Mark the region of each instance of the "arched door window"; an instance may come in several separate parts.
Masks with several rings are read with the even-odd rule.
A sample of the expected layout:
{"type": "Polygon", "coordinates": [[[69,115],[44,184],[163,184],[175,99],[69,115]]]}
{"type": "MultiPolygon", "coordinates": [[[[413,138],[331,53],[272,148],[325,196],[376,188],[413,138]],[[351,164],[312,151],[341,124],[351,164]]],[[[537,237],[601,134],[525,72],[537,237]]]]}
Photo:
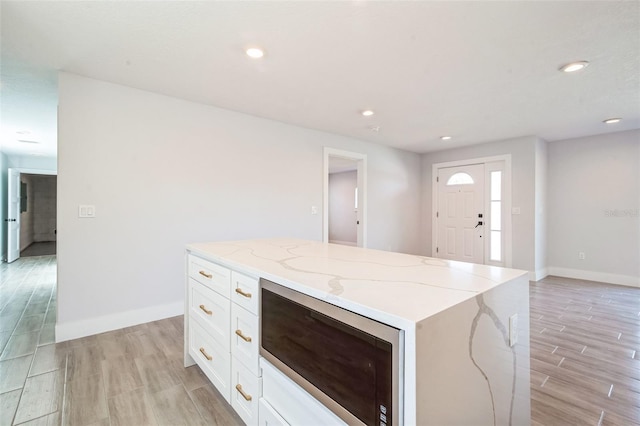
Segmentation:
{"type": "Polygon", "coordinates": [[[468,174],[463,172],[459,172],[454,174],[448,179],[446,185],[450,186],[453,185],[464,185],[473,184],[474,182],[473,178],[468,174]]]}

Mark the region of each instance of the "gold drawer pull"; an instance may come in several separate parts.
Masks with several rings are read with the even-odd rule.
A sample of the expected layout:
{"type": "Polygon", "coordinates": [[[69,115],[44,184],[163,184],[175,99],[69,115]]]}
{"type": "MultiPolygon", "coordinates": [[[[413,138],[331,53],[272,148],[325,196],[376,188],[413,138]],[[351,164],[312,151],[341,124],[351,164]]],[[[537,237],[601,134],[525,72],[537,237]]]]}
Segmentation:
{"type": "Polygon", "coordinates": [[[251,342],[253,338],[245,336],[242,332],[242,331],[238,329],[238,330],[235,331],[236,336],[237,335],[245,341],[247,342],[251,342]]]}
{"type": "Polygon", "coordinates": [[[207,360],[212,361],[212,357],[206,353],[205,349],[202,347],[199,349],[202,354],[204,355],[207,360]]]}
{"type": "Polygon", "coordinates": [[[245,393],[242,388],[241,384],[237,384],[236,386],[236,390],[241,394],[246,401],[250,401],[252,400],[252,396],[245,393]]]}
{"type": "Polygon", "coordinates": [[[201,270],[200,269],[199,274],[209,279],[212,279],[212,274],[207,274],[205,271],[201,270]]]}
{"type": "Polygon", "coordinates": [[[252,297],[251,293],[245,292],[241,289],[236,287],[235,292],[247,298],[251,298],[252,297]]]}
{"type": "Polygon", "coordinates": [[[206,314],[210,316],[212,315],[212,311],[211,310],[207,310],[205,306],[206,305],[201,304],[200,306],[199,304],[199,308],[206,313],[206,314]]]}

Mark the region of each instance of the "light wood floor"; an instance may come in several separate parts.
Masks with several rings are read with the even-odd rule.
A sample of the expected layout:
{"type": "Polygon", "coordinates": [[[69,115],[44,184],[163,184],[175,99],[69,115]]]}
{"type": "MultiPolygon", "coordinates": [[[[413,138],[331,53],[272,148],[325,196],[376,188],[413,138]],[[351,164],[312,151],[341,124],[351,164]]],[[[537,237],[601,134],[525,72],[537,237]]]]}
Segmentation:
{"type": "MultiPolygon", "coordinates": [[[[232,425],[243,424],[197,367],[182,368],[182,316],[58,344],[53,344],[56,305],[55,288],[55,255],[19,259],[10,265],[0,263],[0,425],[147,425],[211,424],[232,425]]],[[[531,400],[533,425],[640,425],[640,353],[640,308],[640,289],[551,277],[531,285],[531,400]]]]}
{"type": "Polygon", "coordinates": [[[640,332],[640,289],[555,277],[549,277],[530,286],[531,338],[531,393],[532,419],[534,425],[640,425],[640,332]]]}

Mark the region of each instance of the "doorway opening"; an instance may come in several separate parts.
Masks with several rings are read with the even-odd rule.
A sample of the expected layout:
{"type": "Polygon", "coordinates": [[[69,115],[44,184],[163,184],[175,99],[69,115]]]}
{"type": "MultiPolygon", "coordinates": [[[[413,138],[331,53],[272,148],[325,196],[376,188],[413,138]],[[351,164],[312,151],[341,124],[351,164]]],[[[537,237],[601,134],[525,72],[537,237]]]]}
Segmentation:
{"type": "Polygon", "coordinates": [[[366,197],[367,192],[366,173],[366,155],[362,154],[329,148],[325,148],[324,155],[324,192],[323,215],[323,241],[332,243],[362,247],[366,247],[367,231],[366,210],[367,206],[366,197]]]}
{"type": "Polygon", "coordinates": [[[511,265],[511,155],[434,164],[432,170],[433,189],[432,194],[432,252],[434,257],[476,263],[507,267],[511,265]]]}
{"type": "Polygon", "coordinates": [[[11,263],[22,256],[33,256],[52,255],[56,254],[57,228],[56,223],[57,201],[57,177],[55,172],[29,169],[23,169],[9,168],[8,173],[7,263],[11,263]]]}

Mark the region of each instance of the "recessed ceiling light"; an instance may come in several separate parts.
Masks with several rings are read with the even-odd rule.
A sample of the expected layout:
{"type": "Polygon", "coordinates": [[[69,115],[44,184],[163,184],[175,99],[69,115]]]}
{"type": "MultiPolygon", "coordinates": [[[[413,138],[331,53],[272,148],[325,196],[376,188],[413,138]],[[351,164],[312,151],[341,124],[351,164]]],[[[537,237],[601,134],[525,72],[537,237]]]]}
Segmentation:
{"type": "Polygon", "coordinates": [[[611,118],[604,120],[603,123],[608,124],[614,124],[619,122],[623,119],[619,118],[611,118]]]}
{"type": "Polygon", "coordinates": [[[249,48],[246,50],[246,54],[250,57],[254,59],[258,59],[263,57],[264,56],[264,52],[262,49],[253,47],[255,48],[249,48]]]}
{"type": "Polygon", "coordinates": [[[370,110],[365,110],[361,112],[362,115],[366,117],[374,115],[374,111],[370,110]]]}
{"type": "Polygon", "coordinates": [[[378,133],[380,130],[380,126],[370,126],[369,129],[374,132],[378,133]]]}
{"type": "Polygon", "coordinates": [[[581,70],[585,68],[589,65],[589,61],[578,61],[566,64],[559,68],[560,71],[568,73],[575,72],[581,70]]]}
{"type": "Polygon", "coordinates": [[[452,138],[451,136],[441,136],[440,139],[444,141],[449,140],[453,139],[452,138]]]}

